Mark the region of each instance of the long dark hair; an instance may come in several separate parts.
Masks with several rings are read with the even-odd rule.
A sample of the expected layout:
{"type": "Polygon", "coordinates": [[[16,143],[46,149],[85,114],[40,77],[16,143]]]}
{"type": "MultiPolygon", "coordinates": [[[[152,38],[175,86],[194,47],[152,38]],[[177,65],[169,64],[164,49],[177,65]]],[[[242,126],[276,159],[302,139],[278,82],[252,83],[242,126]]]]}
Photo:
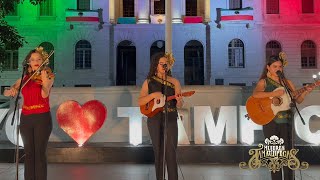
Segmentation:
{"type": "Polygon", "coordinates": [[[25,68],[24,71],[25,73],[24,74],[28,76],[32,74],[32,70],[31,72],[30,70],[31,67],[29,63],[32,54],[35,53],[39,53],[35,50],[37,49],[34,49],[30,51],[29,52],[26,56],[24,60],[23,64],[27,64],[23,67],[25,68]]]}
{"type": "Polygon", "coordinates": [[[267,75],[268,71],[267,66],[269,66],[275,62],[280,61],[282,64],[283,66],[283,61],[278,57],[280,56],[278,56],[273,55],[269,57],[268,60],[267,60],[262,73],[260,77],[260,81],[262,79],[266,79],[267,77],[267,75]]]}
{"type": "MultiPolygon", "coordinates": [[[[165,57],[165,53],[163,52],[159,52],[155,54],[151,57],[151,59],[149,72],[147,78],[148,79],[149,79],[156,75],[157,71],[157,67],[159,63],[159,60],[163,57],[165,57]]],[[[169,76],[171,76],[171,70],[169,70],[167,74],[169,76]]]]}

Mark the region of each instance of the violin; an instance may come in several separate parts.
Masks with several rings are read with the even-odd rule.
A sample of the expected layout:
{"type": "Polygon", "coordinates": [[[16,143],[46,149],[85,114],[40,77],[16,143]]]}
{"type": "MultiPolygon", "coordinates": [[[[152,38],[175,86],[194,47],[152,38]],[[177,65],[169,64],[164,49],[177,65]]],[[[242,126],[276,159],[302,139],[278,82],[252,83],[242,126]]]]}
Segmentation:
{"type": "Polygon", "coordinates": [[[47,72],[48,78],[49,79],[54,78],[55,76],[55,75],[52,71],[50,67],[45,67],[43,68],[42,69],[42,70],[37,71],[34,76],[31,77],[31,81],[32,80],[38,84],[42,84],[42,82],[41,71],[44,70],[47,72]]]}

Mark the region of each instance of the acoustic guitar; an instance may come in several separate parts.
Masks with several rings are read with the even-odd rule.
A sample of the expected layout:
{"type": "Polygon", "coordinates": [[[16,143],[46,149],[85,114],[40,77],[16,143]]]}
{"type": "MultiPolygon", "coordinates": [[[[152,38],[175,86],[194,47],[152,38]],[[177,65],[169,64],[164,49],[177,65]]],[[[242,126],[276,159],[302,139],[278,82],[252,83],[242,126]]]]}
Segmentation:
{"type": "MultiPolygon", "coordinates": [[[[140,106],[140,110],[142,114],[146,115],[148,117],[152,117],[158,113],[158,112],[163,111],[164,107],[166,101],[171,101],[169,100],[175,99],[175,95],[171,95],[173,96],[168,96],[166,99],[166,96],[164,96],[158,100],[154,99],[148,102],[147,104],[140,106]]],[[[194,91],[188,91],[190,92],[185,92],[180,95],[183,95],[181,96],[188,97],[194,94],[196,92],[194,91]]]]}
{"type": "MultiPolygon", "coordinates": [[[[272,121],[277,114],[277,113],[281,111],[285,111],[290,109],[291,100],[289,95],[285,92],[282,96],[276,97],[259,98],[255,98],[251,96],[247,99],[246,105],[246,109],[248,114],[248,117],[255,123],[259,125],[263,125],[267,124],[272,121]]],[[[314,83],[293,92],[294,95],[298,95],[306,91],[308,86],[309,87],[313,88],[320,85],[320,81],[318,81],[314,83]]],[[[280,89],[284,89],[284,87],[280,87],[273,90],[275,91],[280,89]]]]}

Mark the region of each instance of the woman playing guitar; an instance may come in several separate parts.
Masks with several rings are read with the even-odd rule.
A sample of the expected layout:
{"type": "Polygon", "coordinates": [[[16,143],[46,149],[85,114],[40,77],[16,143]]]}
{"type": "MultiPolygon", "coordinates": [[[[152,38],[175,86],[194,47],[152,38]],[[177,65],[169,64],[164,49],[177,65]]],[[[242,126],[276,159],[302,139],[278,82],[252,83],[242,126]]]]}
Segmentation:
{"type": "MultiPolygon", "coordinates": [[[[283,68],[287,63],[284,57],[280,52],[279,56],[271,56],[267,61],[258,83],[256,87],[253,92],[253,98],[264,98],[279,97],[287,93],[284,89],[276,89],[283,86],[284,86],[278,74],[283,74],[283,68]]],[[[273,134],[284,140],[284,145],[286,150],[292,149],[293,135],[292,129],[293,113],[291,109],[287,110],[278,112],[272,120],[268,123],[263,126],[263,130],[265,138],[270,138],[273,134]]],[[[305,96],[314,88],[307,87],[303,93],[295,93],[295,88],[292,82],[283,76],[283,81],[285,81],[290,91],[293,92],[293,97],[296,103],[300,103],[304,100],[305,96]]],[[[294,172],[287,167],[283,167],[284,174],[284,180],[290,180],[294,179],[294,172]]],[[[282,173],[283,172],[279,171],[275,173],[271,172],[272,180],[282,180],[282,173]]],[[[273,98],[272,103],[280,103],[277,98],[273,98]]]]}
{"type": "MultiPolygon", "coordinates": [[[[165,145],[166,149],[165,153],[165,157],[168,170],[168,180],[178,180],[177,166],[176,157],[176,152],[178,136],[177,121],[177,108],[182,107],[183,101],[181,94],[181,89],[180,82],[176,79],[172,77],[170,70],[174,62],[172,54],[158,53],[153,58],[150,65],[150,69],[147,78],[143,83],[138,102],[140,106],[144,105],[148,103],[154,99],[159,100],[164,97],[164,89],[166,89],[166,93],[165,96],[170,96],[174,95],[175,99],[166,102],[168,107],[168,112],[167,127],[166,131],[167,136],[165,145]],[[167,81],[165,76],[167,72],[167,81]]],[[[149,133],[151,137],[153,146],[155,160],[156,176],[158,180],[162,180],[164,178],[163,175],[164,135],[163,137],[164,129],[164,120],[165,114],[162,110],[160,112],[151,117],[149,117],[147,122],[149,133]]]]}

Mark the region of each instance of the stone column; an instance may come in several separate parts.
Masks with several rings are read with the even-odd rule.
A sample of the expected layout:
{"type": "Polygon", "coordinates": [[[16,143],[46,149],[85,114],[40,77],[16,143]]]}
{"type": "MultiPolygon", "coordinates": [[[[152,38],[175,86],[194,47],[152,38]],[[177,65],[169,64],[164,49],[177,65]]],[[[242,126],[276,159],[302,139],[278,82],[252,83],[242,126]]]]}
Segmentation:
{"type": "Polygon", "coordinates": [[[149,22],[149,18],[150,14],[149,9],[150,11],[150,5],[149,0],[136,0],[135,3],[135,10],[137,14],[138,18],[138,24],[148,24],[149,22]]]}
{"type": "Polygon", "coordinates": [[[115,4],[114,0],[109,0],[109,22],[111,23],[115,23],[115,4]]]}
{"type": "Polygon", "coordinates": [[[172,19],[173,23],[182,23],[182,16],[181,18],[182,14],[182,0],[173,0],[172,3],[172,19]]]}
{"type": "MultiPolygon", "coordinates": [[[[165,0],[165,13],[166,11],[165,18],[165,52],[171,53],[172,51],[172,3],[171,5],[172,1],[170,0],[165,0]]],[[[175,1],[177,0],[172,0],[175,1]]]]}
{"type": "Polygon", "coordinates": [[[205,15],[204,20],[206,22],[210,22],[211,21],[210,8],[211,7],[210,4],[210,0],[204,0],[205,15]]]}

